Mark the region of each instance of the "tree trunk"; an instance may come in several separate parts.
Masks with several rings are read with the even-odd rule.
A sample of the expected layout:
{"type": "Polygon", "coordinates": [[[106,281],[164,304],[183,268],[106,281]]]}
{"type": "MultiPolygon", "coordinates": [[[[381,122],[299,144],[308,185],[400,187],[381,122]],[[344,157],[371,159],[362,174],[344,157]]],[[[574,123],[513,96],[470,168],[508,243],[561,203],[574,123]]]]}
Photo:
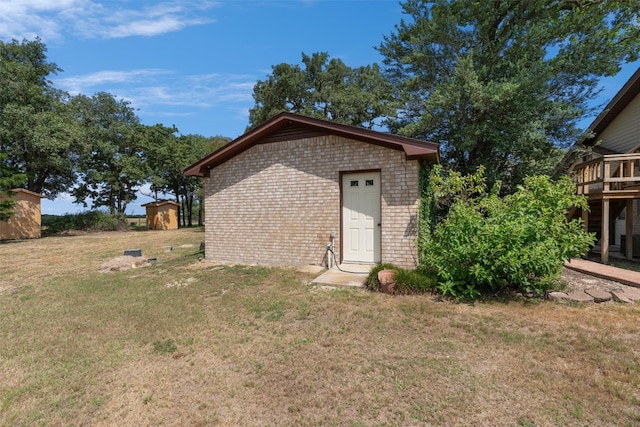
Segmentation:
{"type": "MultiPolygon", "coordinates": [[[[175,201],[176,203],[180,203],[179,188],[180,187],[175,187],[173,190],[173,192],[175,196],[175,201]]],[[[178,207],[177,212],[178,217],[177,220],[178,225],[180,228],[181,215],[182,217],[180,207],[178,207]]]]}
{"type": "Polygon", "coordinates": [[[185,227],[186,227],[186,212],[185,208],[186,200],[186,196],[183,195],[182,198],[181,208],[182,214],[182,226],[185,227]]]}
{"type": "Polygon", "coordinates": [[[198,226],[203,226],[203,217],[204,211],[203,206],[203,202],[202,198],[199,197],[198,216],[198,226]]]}
{"type": "Polygon", "coordinates": [[[187,217],[188,226],[191,227],[193,226],[192,222],[193,210],[193,200],[194,198],[192,194],[190,194],[187,200],[187,205],[188,219],[187,217]]]}

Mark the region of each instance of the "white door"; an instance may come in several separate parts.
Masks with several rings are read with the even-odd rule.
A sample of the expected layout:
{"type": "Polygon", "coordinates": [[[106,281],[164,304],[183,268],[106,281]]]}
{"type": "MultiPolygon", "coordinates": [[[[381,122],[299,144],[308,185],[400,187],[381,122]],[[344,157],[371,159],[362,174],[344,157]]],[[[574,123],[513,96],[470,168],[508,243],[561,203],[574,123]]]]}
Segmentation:
{"type": "Polygon", "coordinates": [[[381,229],[380,172],[367,172],[363,173],[344,174],[342,183],[343,199],[343,228],[342,232],[343,240],[343,262],[378,263],[381,259],[381,229]]]}

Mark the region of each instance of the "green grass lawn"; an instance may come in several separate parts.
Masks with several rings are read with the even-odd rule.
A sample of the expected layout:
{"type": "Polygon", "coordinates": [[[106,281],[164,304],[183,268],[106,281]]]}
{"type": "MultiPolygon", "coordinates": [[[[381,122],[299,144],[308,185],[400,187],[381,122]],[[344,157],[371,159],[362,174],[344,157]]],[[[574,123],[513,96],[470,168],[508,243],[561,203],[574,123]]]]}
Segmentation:
{"type": "Polygon", "coordinates": [[[266,425],[333,425],[346,426],[440,425],[571,426],[598,425],[634,426],[640,424],[640,305],[607,304],[570,306],[544,302],[482,302],[471,305],[437,301],[433,296],[391,296],[359,290],[318,288],[310,285],[311,275],[289,268],[231,265],[198,260],[202,229],[101,233],[0,244],[0,425],[266,425]],[[154,265],[102,273],[126,249],[141,248],[144,256],[158,258],[154,265]]]}

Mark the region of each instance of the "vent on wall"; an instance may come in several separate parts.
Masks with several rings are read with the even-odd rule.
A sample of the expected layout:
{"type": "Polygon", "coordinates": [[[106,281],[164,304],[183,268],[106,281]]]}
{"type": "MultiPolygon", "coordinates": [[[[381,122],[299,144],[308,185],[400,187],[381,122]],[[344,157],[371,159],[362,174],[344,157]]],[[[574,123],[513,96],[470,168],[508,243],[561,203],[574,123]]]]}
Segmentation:
{"type": "Polygon", "coordinates": [[[260,143],[278,142],[279,141],[301,139],[321,136],[329,134],[325,131],[320,131],[314,130],[304,126],[296,125],[289,125],[266,137],[260,143]]]}

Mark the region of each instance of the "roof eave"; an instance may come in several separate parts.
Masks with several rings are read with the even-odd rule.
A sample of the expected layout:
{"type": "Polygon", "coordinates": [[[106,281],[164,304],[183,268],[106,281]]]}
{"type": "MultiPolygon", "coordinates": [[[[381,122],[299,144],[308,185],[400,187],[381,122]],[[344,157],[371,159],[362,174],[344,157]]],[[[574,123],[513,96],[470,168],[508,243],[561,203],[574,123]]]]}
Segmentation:
{"type": "Polygon", "coordinates": [[[177,206],[181,206],[181,204],[177,202],[168,200],[164,200],[166,201],[150,202],[141,205],[141,207],[153,206],[156,207],[162,206],[167,204],[177,206]]]}
{"type": "Polygon", "coordinates": [[[281,115],[278,115],[267,121],[253,130],[244,134],[188,167],[184,170],[184,174],[188,176],[196,176],[205,177],[209,176],[209,170],[215,165],[223,163],[210,160],[222,157],[225,161],[239,153],[245,150],[245,144],[253,145],[251,140],[258,140],[265,135],[273,131],[281,115]]]}
{"type": "Polygon", "coordinates": [[[300,124],[310,128],[337,135],[395,149],[404,151],[408,159],[432,159],[435,155],[435,161],[439,160],[439,146],[435,143],[424,141],[419,141],[406,137],[381,133],[361,128],[289,113],[281,113],[249,132],[241,136],[185,169],[184,174],[190,176],[208,177],[211,169],[223,163],[254,145],[267,136],[290,124],[300,124]]]}
{"type": "Polygon", "coordinates": [[[22,188],[15,188],[10,190],[12,192],[19,193],[23,193],[27,194],[37,197],[43,199],[47,197],[39,193],[35,192],[22,188]]]}
{"type": "Polygon", "coordinates": [[[594,135],[586,134],[578,143],[579,146],[590,141],[594,141],[618,115],[640,92],[640,67],[636,71],[620,90],[596,118],[587,128],[594,135]]]}

